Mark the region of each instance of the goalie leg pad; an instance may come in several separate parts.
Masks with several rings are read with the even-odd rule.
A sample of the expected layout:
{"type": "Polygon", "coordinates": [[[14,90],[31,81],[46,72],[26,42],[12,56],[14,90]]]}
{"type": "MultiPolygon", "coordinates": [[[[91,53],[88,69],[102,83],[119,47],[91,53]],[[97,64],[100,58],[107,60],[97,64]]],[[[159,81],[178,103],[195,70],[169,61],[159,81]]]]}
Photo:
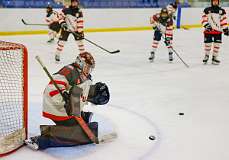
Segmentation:
{"type": "MultiPolygon", "coordinates": [[[[52,147],[68,147],[80,145],[93,143],[87,136],[84,132],[79,125],[73,126],[66,126],[48,125],[42,125],[40,126],[41,134],[38,139],[39,149],[44,149],[52,147]]],[[[93,122],[88,124],[89,127],[95,135],[96,136],[98,136],[98,124],[97,122],[93,122]]]]}

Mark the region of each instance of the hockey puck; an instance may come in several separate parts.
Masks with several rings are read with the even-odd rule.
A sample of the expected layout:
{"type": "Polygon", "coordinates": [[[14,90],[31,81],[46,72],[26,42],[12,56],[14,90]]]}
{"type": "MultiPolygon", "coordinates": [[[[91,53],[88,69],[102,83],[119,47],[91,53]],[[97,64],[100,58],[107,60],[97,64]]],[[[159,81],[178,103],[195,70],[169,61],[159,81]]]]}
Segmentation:
{"type": "Polygon", "coordinates": [[[151,135],[149,137],[150,140],[155,140],[157,138],[155,136],[151,135]]]}
{"type": "Polygon", "coordinates": [[[181,112],[180,114],[179,112],[179,115],[183,115],[185,114],[181,112]]]}

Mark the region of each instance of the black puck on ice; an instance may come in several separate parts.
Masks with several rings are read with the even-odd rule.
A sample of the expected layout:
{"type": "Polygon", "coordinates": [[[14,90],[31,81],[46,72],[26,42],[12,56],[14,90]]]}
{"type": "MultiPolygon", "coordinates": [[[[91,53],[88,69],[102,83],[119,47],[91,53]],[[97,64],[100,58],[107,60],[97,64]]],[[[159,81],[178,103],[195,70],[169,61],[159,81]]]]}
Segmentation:
{"type": "Polygon", "coordinates": [[[149,137],[150,140],[155,140],[157,138],[155,136],[151,135],[149,137]]]}
{"type": "Polygon", "coordinates": [[[179,115],[183,115],[185,114],[181,112],[180,114],[179,112],[179,115]]]}

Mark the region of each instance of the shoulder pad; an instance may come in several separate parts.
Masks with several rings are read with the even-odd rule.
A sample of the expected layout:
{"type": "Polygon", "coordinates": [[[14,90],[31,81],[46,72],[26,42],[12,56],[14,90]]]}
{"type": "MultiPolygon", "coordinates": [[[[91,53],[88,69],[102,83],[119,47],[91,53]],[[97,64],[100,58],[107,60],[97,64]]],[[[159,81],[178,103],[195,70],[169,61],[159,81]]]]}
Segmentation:
{"type": "Polygon", "coordinates": [[[225,9],[224,9],[220,7],[219,12],[220,16],[221,15],[227,14],[226,13],[225,9]]]}
{"type": "Polygon", "coordinates": [[[208,7],[204,9],[204,13],[207,14],[211,13],[211,7],[208,7]]]}

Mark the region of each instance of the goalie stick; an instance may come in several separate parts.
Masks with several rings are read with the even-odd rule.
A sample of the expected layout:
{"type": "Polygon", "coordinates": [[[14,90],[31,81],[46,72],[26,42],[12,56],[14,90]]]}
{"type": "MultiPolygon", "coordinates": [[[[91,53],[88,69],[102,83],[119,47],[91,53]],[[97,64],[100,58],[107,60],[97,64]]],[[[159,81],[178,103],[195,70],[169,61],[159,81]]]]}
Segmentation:
{"type": "MultiPolygon", "coordinates": [[[[86,134],[91,141],[97,144],[99,144],[99,140],[98,139],[91,130],[83,119],[84,118],[80,117],[74,116],[76,120],[79,124],[80,126],[86,134]]],[[[56,83],[53,78],[50,74],[46,67],[41,60],[39,56],[34,57],[36,58],[36,59],[42,67],[45,72],[58,91],[62,97],[64,97],[62,92],[56,83]]]]}
{"type": "Polygon", "coordinates": [[[48,24],[40,24],[28,23],[24,21],[26,20],[22,19],[21,20],[24,25],[31,25],[44,26],[48,26],[48,24]]]}

